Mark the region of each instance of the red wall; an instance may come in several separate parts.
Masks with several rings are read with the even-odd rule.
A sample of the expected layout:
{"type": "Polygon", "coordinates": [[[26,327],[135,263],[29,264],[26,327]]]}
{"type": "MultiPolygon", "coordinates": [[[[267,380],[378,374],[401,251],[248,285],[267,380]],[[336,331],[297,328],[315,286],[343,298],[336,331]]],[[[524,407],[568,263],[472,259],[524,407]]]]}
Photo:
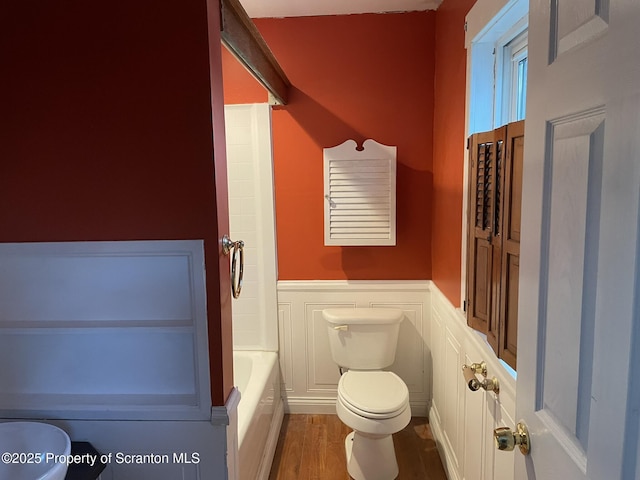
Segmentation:
{"type": "MultiPolygon", "coordinates": [[[[324,279],[427,279],[431,277],[432,157],[434,92],[435,12],[415,12],[402,14],[311,17],[254,20],[293,85],[289,104],[273,110],[273,130],[279,278],[283,280],[324,279]],[[361,143],[367,138],[398,147],[397,202],[397,247],[324,247],[323,242],[323,194],[322,149],[340,144],[350,137],[361,143]]],[[[266,102],[264,90],[226,53],[223,62],[226,103],[266,102]]]]}
{"type": "Polygon", "coordinates": [[[433,193],[432,278],[438,287],[456,307],[460,305],[461,273],[463,177],[464,167],[465,127],[466,59],[466,50],[464,46],[464,29],[465,17],[476,0],[445,0],[437,10],[436,23],[435,88],[434,129],[433,193]]]}
{"type": "MultiPolygon", "coordinates": [[[[212,356],[212,398],[215,405],[221,405],[232,385],[230,361],[222,360],[232,337],[221,324],[218,267],[218,241],[212,117],[221,125],[222,101],[211,98],[210,70],[220,72],[219,50],[209,57],[209,41],[219,46],[219,29],[213,24],[208,37],[207,1],[187,2],[164,0],[135,0],[102,4],[80,0],[67,0],[55,2],[5,2],[0,19],[0,57],[3,63],[0,78],[0,242],[160,239],[204,239],[207,264],[215,268],[207,269],[210,345],[212,356]]],[[[214,23],[218,18],[218,0],[208,0],[214,23]]],[[[218,96],[222,95],[218,79],[218,96]]]]}

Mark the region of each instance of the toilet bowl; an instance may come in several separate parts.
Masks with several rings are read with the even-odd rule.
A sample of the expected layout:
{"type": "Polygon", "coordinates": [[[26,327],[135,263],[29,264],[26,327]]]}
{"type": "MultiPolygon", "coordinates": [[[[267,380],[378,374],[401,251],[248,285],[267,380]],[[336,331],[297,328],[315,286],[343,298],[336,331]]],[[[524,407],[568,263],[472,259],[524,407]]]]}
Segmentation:
{"type": "Polygon", "coordinates": [[[407,426],[411,418],[408,389],[402,380],[392,372],[380,371],[348,371],[340,378],[336,408],[337,413],[342,422],[354,430],[345,438],[345,447],[348,472],[356,480],[389,480],[397,477],[398,469],[392,436],[407,426]]]}
{"type": "Polygon", "coordinates": [[[348,369],[340,378],[337,390],[336,411],[341,421],[354,430],[344,440],[348,473],[356,480],[391,480],[397,478],[399,471],[392,436],[407,426],[411,418],[408,388],[401,378],[393,372],[381,370],[393,364],[400,324],[404,313],[398,309],[356,308],[352,309],[324,309],[323,314],[328,326],[329,340],[333,358],[339,366],[348,369]]]}

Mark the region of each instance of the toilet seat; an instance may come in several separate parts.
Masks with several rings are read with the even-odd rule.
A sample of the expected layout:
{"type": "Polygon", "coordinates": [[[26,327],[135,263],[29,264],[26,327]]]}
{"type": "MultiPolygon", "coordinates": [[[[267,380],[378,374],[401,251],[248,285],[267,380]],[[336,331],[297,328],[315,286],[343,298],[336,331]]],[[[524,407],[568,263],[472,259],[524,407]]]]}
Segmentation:
{"type": "Polygon", "coordinates": [[[409,394],[407,386],[395,373],[386,371],[355,371],[351,370],[344,373],[340,378],[338,386],[338,397],[344,407],[361,416],[372,419],[383,419],[390,418],[400,415],[407,407],[409,400],[409,394]]]}

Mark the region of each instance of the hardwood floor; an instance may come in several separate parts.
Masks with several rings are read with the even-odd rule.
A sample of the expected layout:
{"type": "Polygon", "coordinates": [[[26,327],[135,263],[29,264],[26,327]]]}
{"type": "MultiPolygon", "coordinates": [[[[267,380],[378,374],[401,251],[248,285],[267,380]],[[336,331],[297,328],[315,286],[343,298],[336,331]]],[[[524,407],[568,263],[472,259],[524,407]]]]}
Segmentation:
{"type": "MultiPolygon", "coordinates": [[[[342,423],[336,415],[285,415],[282,426],[269,479],[274,480],[350,480],[347,472],[344,445],[344,439],[351,430],[342,423]]],[[[399,469],[398,479],[403,480],[417,479],[426,480],[446,480],[446,476],[434,441],[425,418],[414,417],[405,429],[393,436],[399,469]]]]}

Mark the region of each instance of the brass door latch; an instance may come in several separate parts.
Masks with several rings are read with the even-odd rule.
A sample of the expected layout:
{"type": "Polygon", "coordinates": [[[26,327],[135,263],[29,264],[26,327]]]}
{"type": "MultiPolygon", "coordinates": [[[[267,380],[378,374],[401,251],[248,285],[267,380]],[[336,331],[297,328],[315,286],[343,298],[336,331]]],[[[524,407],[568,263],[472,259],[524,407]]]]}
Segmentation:
{"type": "Polygon", "coordinates": [[[499,383],[496,377],[490,379],[485,377],[487,376],[487,367],[485,361],[478,363],[473,363],[470,365],[463,365],[462,368],[464,379],[471,391],[476,391],[482,388],[487,391],[493,391],[496,395],[499,394],[499,383]],[[485,378],[482,380],[477,379],[477,374],[481,375],[485,378]]]}

